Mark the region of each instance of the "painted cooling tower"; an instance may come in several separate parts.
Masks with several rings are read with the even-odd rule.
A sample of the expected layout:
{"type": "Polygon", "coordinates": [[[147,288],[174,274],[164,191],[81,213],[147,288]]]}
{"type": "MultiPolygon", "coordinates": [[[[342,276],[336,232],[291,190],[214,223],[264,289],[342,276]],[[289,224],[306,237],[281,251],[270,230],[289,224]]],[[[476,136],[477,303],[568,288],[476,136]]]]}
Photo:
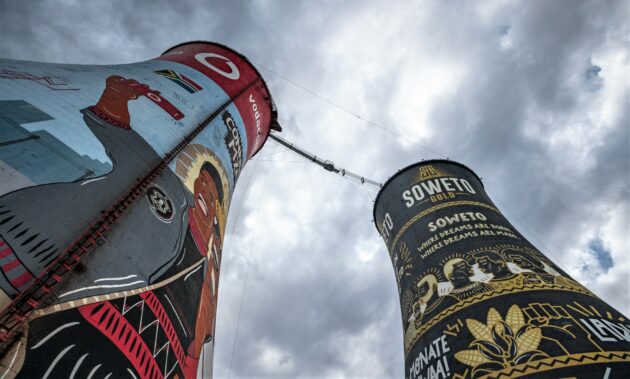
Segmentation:
{"type": "Polygon", "coordinates": [[[205,357],[205,378],[211,366],[221,251],[231,194],[244,165],[263,145],[271,127],[275,126],[276,112],[265,82],[245,57],[224,46],[206,42],[192,42],[173,47],[158,58],[134,64],[98,66],[68,65],[6,60],[0,60],[0,309],[0,378],[102,377],[107,378],[192,378],[198,375],[202,353],[205,357]]]}
{"type": "Polygon", "coordinates": [[[539,377],[544,378],[630,378],[630,322],[622,315],[571,278],[526,240],[503,216],[486,194],[479,178],[465,166],[451,161],[433,160],[414,164],[400,171],[386,182],[375,201],[374,220],[390,252],[399,291],[404,336],[405,376],[410,379],[539,377]]]}

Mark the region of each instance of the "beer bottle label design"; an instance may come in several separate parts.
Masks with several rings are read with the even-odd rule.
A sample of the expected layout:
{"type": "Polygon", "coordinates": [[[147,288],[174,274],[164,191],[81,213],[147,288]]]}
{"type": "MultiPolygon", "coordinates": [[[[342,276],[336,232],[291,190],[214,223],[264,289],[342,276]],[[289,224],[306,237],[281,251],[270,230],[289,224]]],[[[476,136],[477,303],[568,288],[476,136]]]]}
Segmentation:
{"type": "Polygon", "coordinates": [[[375,202],[374,219],[378,230],[387,245],[394,269],[400,300],[404,338],[405,376],[410,379],[539,377],[544,378],[576,377],[581,378],[625,377],[630,371],[630,323],[628,319],[574,280],[522,236],[507,220],[486,193],[480,179],[467,167],[451,161],[434,160],[414,164],[402,170],[385,183],[375,202]]]}

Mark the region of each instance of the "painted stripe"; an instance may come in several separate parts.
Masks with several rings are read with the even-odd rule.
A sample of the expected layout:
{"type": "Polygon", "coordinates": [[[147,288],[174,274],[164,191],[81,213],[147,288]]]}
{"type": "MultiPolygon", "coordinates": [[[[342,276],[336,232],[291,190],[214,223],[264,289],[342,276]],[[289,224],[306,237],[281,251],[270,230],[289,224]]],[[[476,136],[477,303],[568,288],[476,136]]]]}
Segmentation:
{"type": "Polygon", "coordinates": [[[182,262],[186,254],[186,248],[184,247],[183,249],[182,256],[178,262],[177,261],[176,266],[179,266],[182,262]]]}
{"type": "Polygon", "coordinates": [[[102,177],[96,178],[88,180],[85,181],[81,183],[81,187],[82,186],[91,182],[97,181],[107,178],[104,176],[102,177]]]}
{"type": "Polygon", "coordinates": [[[201,265],[198,266],[198,267],[189,273],[184,277],[184,281],[186,281],[188,278],[189,277],[193,274],[200,269],[201,269],[201,265]]]}
{"type": "Polygon", "coordinates": [[[180,77],[188,84],[198,91],[199,91],[203,88],[202,87],[191,79],[182,74],[179,74],[180,77]]]}
{"type": "Polygon", "coordinates": [[[3,258],[9,256],[12,252],[11,248],[7,248],[5,249],[0,251],[0,258],[3,258]]]}
{"type": "Polygon", "coordinates": [[[120,284],[114,285],[108,285],[90,286],[77,289],[70,291],[67,292],[58,296],[59,298],[64,297],[68,295],[83,291],[94,289],[103,288],[115,288],[124,287],[136,284],[143,283],[145,282],[142,280],[138,280],[140,281],[136,281],[129,283],[120,284]]]}
{"type": "Polygon", "coordinates": [[[91,379],[96,372],[102,365],[103,364],[99,364],[93,368],[90,372],[87,378],[87,379],[91,379]]]}
{"type": "Polygon", "coordinates": [[[60,353],[57,356],[47,370],[44,375],[42,379],[47,379],[56,365],[63,356],[71,349],[75,346],[74,344],[67,347],[60,353]]]}
{"type": "Polygon", "coordinates": [[[194,88],[193,88],[180,79],[179,80],[173,79],[171,79],[172,81],[181,87],[185,89],[188,93],[192,94],[196,92],[195,91],[194,88]]]}
{"type": "Polygon", "coordinates": [[[2,270],[6,272],[9,271],[10,271],[21,265],[21,262],[17,259],[3,265],[2,266],[2,270]]]}
{"type": "Polygon", "coordinates": [[[134,274],[123,277],[119,277],[105,278],[98,279],[93,282],[97,283],[95,282],[106,281],[115,281],[129,279],[135,277],[137,277],[138,276],[134,274]]]}
{"type": "Polygon", "coordinates": [[[11,369],[13,365],[20,350],[21,341],[17,345],[15,352],[9,365],[5,371],[0,379],[4,379],[7,374],[11,369]]]}
{"type": "Polygon", "coordinates": [[[164,296],[170,305],[175,315],[181,326],[185,336],[188,337],[188,335],[182,321],[179,316],[177,311],[170,299],[165,293],[164,296]]]}
{"type": "Polygon", "coordinates": [[[24,272],[24,273],[17,277],[11,280],[11,283],[14,287],[19,288],[23,286],[29,282],[33,277],[33,275],[29,272],[24,272]]]}
{"type": "Polygon", "coordinates": [[[59,327],[54,330],[45,337],[38,342],[37,344],[32,347],[31,346],[31,350],[37,349],[45,343],[56,334],[62,330],[75,325],[79,324],[79,322],[70,322],[59,327]]]}
{"type": "Polygon", "coordinates": [[[76,363],[72,371],[71,372],[69,379],[74,379],[74,377],[77,372],[83,361],[89,354],[88,352],[81,357],[79,359],[76,363]]]}
{"type": "Polygon", "coordinates": [[[610,375],[611,371],[611,368],[609,367],[607,367],[605,373],[604,378],[602,379],[608,379],[610,375]]]}

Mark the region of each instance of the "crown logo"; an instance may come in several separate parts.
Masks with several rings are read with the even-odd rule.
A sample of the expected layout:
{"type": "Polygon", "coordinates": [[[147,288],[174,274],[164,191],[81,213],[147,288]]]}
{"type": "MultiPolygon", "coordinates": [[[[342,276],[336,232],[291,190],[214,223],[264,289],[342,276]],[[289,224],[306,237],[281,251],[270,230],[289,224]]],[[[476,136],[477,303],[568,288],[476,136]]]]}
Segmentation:
{"type": "Polygon", "coordinates": [[[434,178],[445,176],[445,174],[435,168],[431,165],[427,165],[419,168],[419,173],[416,177],[417,182],[418,181],[422,181],[434,178]]]}

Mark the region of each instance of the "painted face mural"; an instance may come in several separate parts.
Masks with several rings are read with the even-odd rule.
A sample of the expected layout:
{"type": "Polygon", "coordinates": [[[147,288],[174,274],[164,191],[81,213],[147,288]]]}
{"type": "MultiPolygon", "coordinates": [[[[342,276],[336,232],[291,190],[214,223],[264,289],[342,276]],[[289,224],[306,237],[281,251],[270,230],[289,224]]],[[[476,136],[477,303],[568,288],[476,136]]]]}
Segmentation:
{"type": "Polygon", "coordinates": [[[374,220],[390,252],[399,290],[404,337],[405,375],[406,379],[487,378],[533,377],[538,378],[581,378],[626,377],[630,370],[630,324],[627,317],[618,312],[572,279],[526,240],[503,216],[486,194],[479,178],[465,166],[451,161],[434,160],[418,163],[401,170],[384,184],[375,202],[374,220]],[[404,276],[399,274],[401,260],[405,262],[404,276]]]}
{"type": "Polygon", "coordinates": [[[195,207],[191,208],[189,219],[192,233],[199,251],[205,258],[206,270],[201,288],[200,304],[195,323],[195,339],[189,347],[188,352],[193,359],[198,359],[204,343],[210,342],[213,338],[216,318],[216,311],[221,250],[222,228],[218,219],[223,212],[223,190],[221,184],[223,180],[215,167],[210,162],[206,162],[202,165],[198,176],[194,181],[194,191],[195,207]]]}
{"type": "Polygon", "coordinates": [[[217,246],[221,246],[220,227],[219,229],[218,213],[221,202],[222,194],[221,188],[221,195],[215,182],[220,179],[216,170],[211,164],[207,163],[202,166],[197,178],[194,182],[194,195],[195,205],[190,212],[190,223],[200,251],[207,255],[211,254],[214,251],[218,251],[217,246]]]}
{"type": "Polygon", "coordinates": [[[276,113],[263,80],[245,58],[225,47],[210,43],[192,43],[174,47],[159,58],[136,65],[114,66],[71,66],[0,60],[0,70],[21,74],[4,76],[0,83],[0,211],[0,374],[3,378],[66,377],[149,378],[191,378],[211,375],[222,243],[231,196],[239,172],[250,157],[261,148],[276,113]]]}

